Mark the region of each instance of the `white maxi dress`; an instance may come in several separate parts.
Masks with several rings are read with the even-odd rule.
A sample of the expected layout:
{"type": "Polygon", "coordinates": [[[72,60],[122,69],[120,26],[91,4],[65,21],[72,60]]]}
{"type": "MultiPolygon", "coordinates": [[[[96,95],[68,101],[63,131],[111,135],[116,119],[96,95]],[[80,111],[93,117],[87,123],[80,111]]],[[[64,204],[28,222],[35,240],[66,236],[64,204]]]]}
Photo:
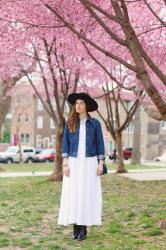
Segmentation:
{"type": "Polygon", "coordinates": [[[97,167],[98,165],[97,156],[91,157],[85,157],[86,147],[85,149],[86,141],[86,129],[85,124],[86,120],[80,121],[79,141],[77,157],[69,157],[68,162],[70,170],[70,176],[68,177],[64,175],[63,176],[62,188],[60,206],[58,220],[59,225],[67,226],[68,224],[87,225],[85,226],[97,225],[101,225],[102,207],[102,196],[101,183],[100,176],[97,176],[97,167]]]}

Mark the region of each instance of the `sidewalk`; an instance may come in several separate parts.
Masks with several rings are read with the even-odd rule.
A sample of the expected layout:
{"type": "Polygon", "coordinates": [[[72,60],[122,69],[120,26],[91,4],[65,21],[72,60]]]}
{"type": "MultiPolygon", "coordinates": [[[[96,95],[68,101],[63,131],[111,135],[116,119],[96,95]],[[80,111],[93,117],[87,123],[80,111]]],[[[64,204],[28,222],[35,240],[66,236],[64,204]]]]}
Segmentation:
{"type": "MultiPolygon", "coordinates": [[[[161,168],[163,169],[132,169],[128,170],[128,173],[120,174],[117,175],[122,176],[134,179],[135,180],[141,180],[139,181],[148,180],[166,180],[166,168],[161,168]]],[[[47,176],[51,175],[52,172],[50,171],[36,171],[32,172],[11,172],[3,173],[5,172],[0,173],[0,177],[20,177],[37,176],[47,176]]],[[[109,170],[108,173],[115,173],[115,170],[109,170]]]]}
{"type": "Polygon", "coordinates": [[[121,174],[121,176],[127,177],[135,180],[142,181],[160,180],[166,180],[166,169],[164,170],[165,169],[159,170],[154,170],[154,168],[151,172],[150,169],[145,171],[140,170],[136,171],[135,169],[135,171],[131,171],[131,170],[127,173],[121,174]]]}

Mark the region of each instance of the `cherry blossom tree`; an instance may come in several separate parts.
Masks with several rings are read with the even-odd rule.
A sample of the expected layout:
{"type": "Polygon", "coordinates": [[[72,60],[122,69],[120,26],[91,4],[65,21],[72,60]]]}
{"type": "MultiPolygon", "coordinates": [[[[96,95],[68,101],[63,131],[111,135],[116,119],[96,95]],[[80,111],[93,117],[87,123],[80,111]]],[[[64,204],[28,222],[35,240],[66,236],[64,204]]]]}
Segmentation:
{"type": "Polygon", "coordinates": [[[13,27],[10,23],[6,22],[7,21],[0,20],[0,34],[1,38],[0,43],[0,58],[1,56],[0,65],[0,128],[1,128],[4,122],[5,117],[9,110],[11,102],[11,90],[16,84],[24,75],[21,70],[20,65],[24,66],[29,73],[33,71],[35,64],[34,66],[33,60],[29,58],[25,55],[25,50],[27,53],[28,49],[27,41],[24,37],[21,40],[20,33],[17,28],[13,27]],[[19,46],[18,45],[17,41],[18,37],[20,37],[19,46]]]}
{"type": "MultiPolygon", "coordinates": [[[[121,0],[117,1],[113,0],[109,1],[99,0],[75,0],[71,1],[63,0],[59,1],[45,0],[27,1],[23,0],[7,1],[1,0],[0,4],[1,10],[1,15],[0,20],[4,26],[8,27],[4,41],[8,39],[4,46],[11,45],[5,51],[11,55],[11,62],[17,60],[16,52],[21,51],[21,55],[26,57],[27,63],[29,58],[37,61],[47,102],[43,99],[43,103],[56,123],[63,120],[63,107],[65,99],[60,103],[59,88],[63,96],[67,95],[69,90],[65,80],[70,78],[70,71],[78,83],[78,77],[87,84],[89,81],[99,85],[109,78],[117,84],[120,93],[122,87],[133,91],[136,97],[137,103],[140,102],[148,113],[155,118],[161,120],[166,120],[166,93],[165,52],[165,20],[164,11],[166,7],[164,0],[128,1],[121,0]],[[51,86],[56,101],[58,112],[57,116],[53,113],[49,99],[48,86],[51,86]],[[114,74],[113,69],[118,66],[123,67],[124,75],[128,75],[124,84],[122,84],[120,77],[114,74]],[[78,63],[82,64],[78,68],[78,63]]],[[[3,75],[7,73],[6,69],[10,61],[5,59],[8,57],[3,55],[6,68],[1,67],[3,75]]],[[[32,81],[25,68],[26,64],[21,66],[23,74],[26,74],[31,84],[35,86],[32,81]]],[[[18,65],[12,69],[18,72],[18,65]]],[[[114,96],[118,98],[119,94],[114,96]]]]}
{"type": "MultiPolygon", "coordinates": [[[[16,32],[20,32],[16,40],[17,44],[26,58],[26,63],[29,59],[36,62],[35,74],[30,75],[27,69],[27,63],[23,64],[18,62],[19,70],[21,69],[22,74],[26,76],[29,82],[33,88],[36,94],[41,101],[45,109],[52,118],[56,127],[56,160],[54,173],[51,175],[50,179],[55,180],[62,180],[62,165],[61,148],[63,132],[65,121],[64,113],[67,96],[69,92],[76,92],[78,83],[86,67],[86,63],[82,63],[83,59],[79,53],[74,53],[74,49],[70,44],[65,42],[64,38],[66,34],[54,28],[48,29],[41,28],[37,26],[34,27],[30,21],[23,21],[11,20],[11,17],[5,15],[6,11],[9,13],[12,11],[11,6],[6,6],[10,9],[5,9],[3,21],[9,25],[14,26],[13,29],[16,29],[16,32]],[[21,45],[19,36],[24,36],[28,31],[28,40],[24,39],[28,45],[26,49],[21,45]],[[53,107],[52,101],[56,102],[56,112],[53,107]],[[72,50],[73,54],[70,54],[70,50],[72,50]],[[35,79],[39,82],[36,84],[35,79]]],[[[72,34],[67,32],[68,36],[72,34]]],[[[22,4],[21,8],[25,8],[22,4]]],[[[21,17],[20,13],[19,17],[21,17]]]]}
{"type": "MultiPolygon", "coordinates": [[[[159,112],[155,119],[166,119],[165,86],[166,86],[165,63],[165,10],[166,8],[164,0],[128,1],[121,0],[117,1],[113,0],[109,1],[97,0],[92,1],[88,0],[82,0],[69,2],[65,0],[61,1],[44,0],[28,1],[23,0],[9,1],[7,3],[2,0],[1,2],[3,13],[2,18],[18,25],[24,25],[24,29],[26,29],[29,37],[33,37],[34,32],[38,32],[38,34],[42,34],[49,29],[58,29],[64,32],[66,41],[71,47],[70,53],[79,53],[82,47],[78,46],[79,40],[85,42],[89,49],[95,49],[101,59],[105,55],[112,61],[116,61],[132,72],[137,80],[136,87],[139,93],[143,88],[149,97],[153,107],[153,111],[159,112]],[[72,32],[73,36],[68,36],[68,29],[72,32]],[[31,33],[29,30],[35,30],[31,33]]],[[[138,95],[139,101],[143,101],[138,95]]],[[[82,49],[82,54],[85,52],[82,49]]],[[[148,110],[148,106],[145,108],[148,110]]]]}
{"type": "Polygon", "coordinates": [[[166,86],[165,61],[165,25],[164,16],[160,16],[160,13],[166,10],[165,1],[139,1],[126,1],[122,0],[118,1],[106,1],[98,0],[94,1],[84,0],[74,1],[69,5],[65,1],[61,1],[61,8],[58,3],[54,3],[51,1],[41,1],[49,11],[53,13],[59,22],[63,24],[81,40],[84,40],[91,50],[93,48],[110,58],[110,60],[116,60],[134,73],[137,80],[137,87],[141,89],[143,88],[149,96],[155,107],[161,116],[157,119],[166,119],[165,86],[166,86]],[[157,17],[161,18],[159,21],[157,17]]]}

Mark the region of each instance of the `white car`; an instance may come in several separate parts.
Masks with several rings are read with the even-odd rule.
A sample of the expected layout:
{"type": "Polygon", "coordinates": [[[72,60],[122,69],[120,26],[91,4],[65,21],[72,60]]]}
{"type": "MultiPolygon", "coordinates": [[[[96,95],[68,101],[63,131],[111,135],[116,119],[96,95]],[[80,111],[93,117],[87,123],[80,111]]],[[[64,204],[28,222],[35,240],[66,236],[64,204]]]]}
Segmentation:
{"type": "Polygon", "coordinates": [[[166,162],[166,152],[160,156],[154,158],[154,161],[157,162],[166,162]]]}
{"type": "MultiPolygon", "coordinates": [[[[9,163],[18,162],[20,161],[20,157],[19,148],[18,146],[12,146],[8,147],[6,151],[0,152],[0,162],[3,163],[9,163]]],[[[23,146],[21,147],[22,153],[23,162],[29,163],[34,161],[33,160],[35,153],[35,148],[31,147],[23,146]]]]}

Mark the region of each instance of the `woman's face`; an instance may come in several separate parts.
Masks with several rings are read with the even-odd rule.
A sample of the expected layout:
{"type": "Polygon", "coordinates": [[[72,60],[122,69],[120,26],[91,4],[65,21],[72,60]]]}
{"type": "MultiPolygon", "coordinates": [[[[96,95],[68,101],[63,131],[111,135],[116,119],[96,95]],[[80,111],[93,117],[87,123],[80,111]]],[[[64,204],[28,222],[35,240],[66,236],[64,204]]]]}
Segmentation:
{"type": "Polygon", "coordinates": [[[86,104],[83,100],[79,99],[77,100],[76,101],[76,112],[80,114],[83,113],[87,112],[86,111],[86,104]]]}

